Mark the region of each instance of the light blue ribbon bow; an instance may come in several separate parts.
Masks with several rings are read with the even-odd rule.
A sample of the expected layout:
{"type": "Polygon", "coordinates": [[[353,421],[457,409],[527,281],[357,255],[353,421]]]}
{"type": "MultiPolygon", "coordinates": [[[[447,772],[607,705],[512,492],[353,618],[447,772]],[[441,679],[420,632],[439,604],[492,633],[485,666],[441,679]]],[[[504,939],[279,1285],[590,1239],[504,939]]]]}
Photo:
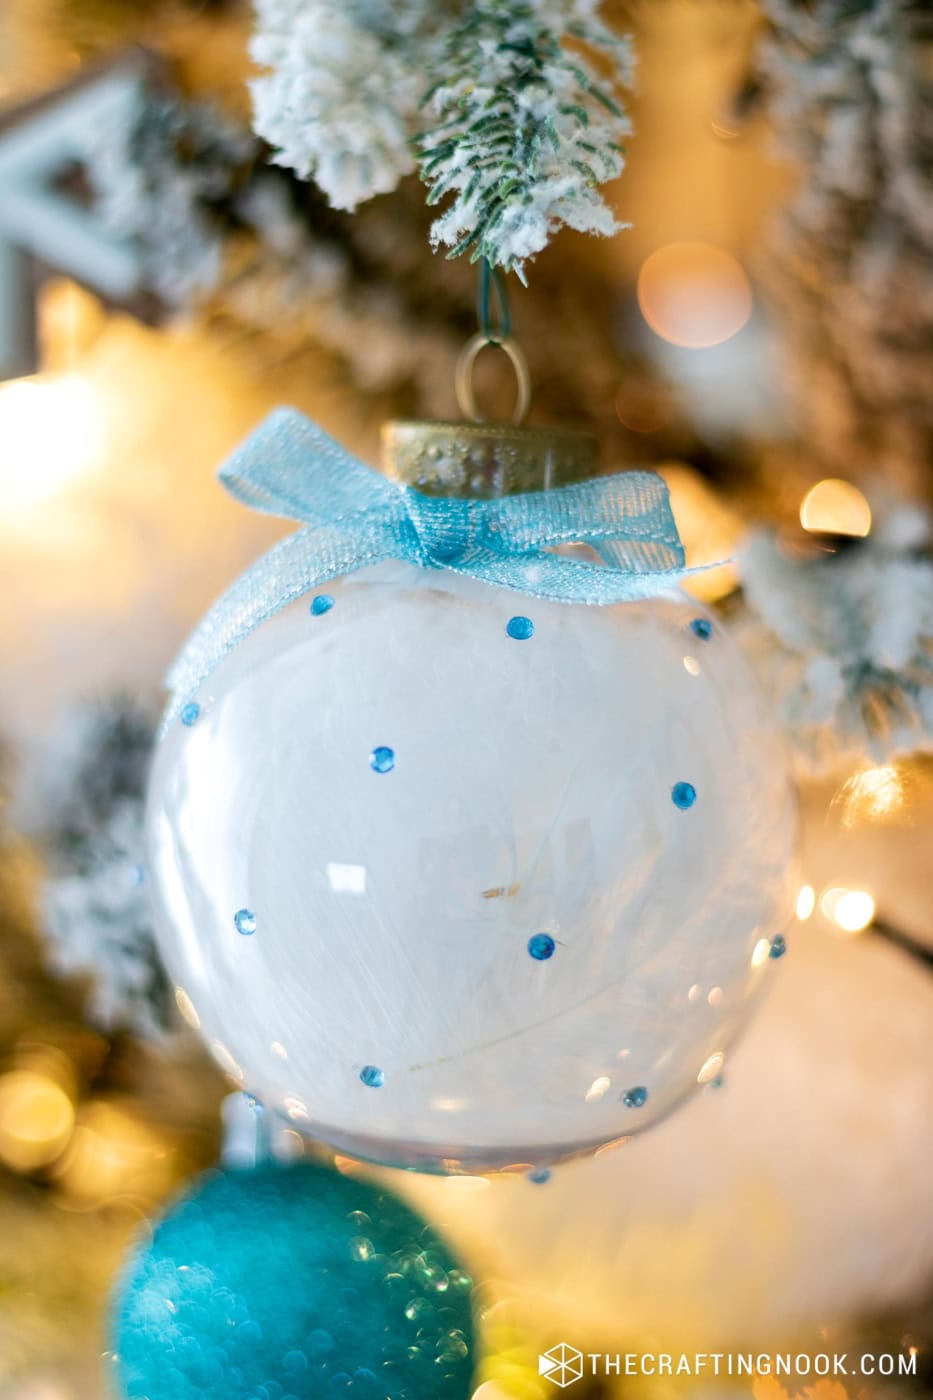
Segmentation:
{"type": "Polygon", "coordinates": [[[206,614],[185,645],[166,679],[172,696],[164,722],[167,726],[223,657],[266,619],[321,583],[393,557],[426,568],[444,569],[549,601],[603,605],[631,601],[669,591],[688,571],[665,484],[654,472],[631,471],[550,490],[485,500],[436,498],[388,480],[352,456],[296,410],[276,409],[227,461],[219,478],[231,494],[256,510],[301,521],[306,527],[276,544],[241,576],[206,614]],[[549,552],[553,547],[577,542],[590,545],[604,562],[600,564],[549,552]]]}

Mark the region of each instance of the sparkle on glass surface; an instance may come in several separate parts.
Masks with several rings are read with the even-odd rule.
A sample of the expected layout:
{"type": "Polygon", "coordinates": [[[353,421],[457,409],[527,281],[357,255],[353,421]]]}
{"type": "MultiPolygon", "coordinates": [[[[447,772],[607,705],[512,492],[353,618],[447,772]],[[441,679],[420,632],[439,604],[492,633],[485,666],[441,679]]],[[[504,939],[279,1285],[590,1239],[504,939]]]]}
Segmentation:
{"type": "Polygon", "coordinates": [[[534,1184],[544,1184],[550,1180],[551,1176],[551,1171],[547,1168],[533,1168],[527,1174],[528,1180],[534,1184]]]}
{"type": "Polygon", "coordinates": [[[370,765],[376,773],[386,773],[392,770],[395,764],[395,754],[392,748],[385,746],[379,746],[374,748],[370,756],[370,765]]]}
{"type": "Polygon", "coordinates": [[[532,936],[528,942],[528,952],[534,960],[545,960],[550,958],[555,950],[555,941],[549,934],[539,933],[532,936]]]}
{"type": "Polygon", "coordinates": [[[695,618],[690,622],[690,627],[695,636],[700,639],[706,641],[711,637],[713,631],[713,627],[710,621],[704,618],[695,618]]]}
{"type": "Polygon", "coordinates": [[[530,618],[522,615],[516,615],[511,618],[507,624],[506,629],[508,635],[515,640],[526,640],[532,637],[534,633],[534,625],[530,618]]]}
{"type": "Polygon", "coordinates": [[[190,701],[183,706],[180,712],[180,717],[181,721],[185,726],[190,727],[195,724],[200,714],[200,707],[196,702],[190,701]]]}
{"type": "Polygon", "coordinates": [[[722,1070],[725,1056],[722,1051],[716,1051],[705,1060],[697,1075],[697,1083],[702,1084],[709,1084],[722,1070]]]}
{"type": "Polygon", "coordinates": [[[648,1090],[643,1086],[637,1086],[625,1092],[621,1100],[626,1108],[640,1108],[646,1103],[648,1096],[648,1090]]]}
{"type": "Polygon", "coordinates": [[[787,949],[786,941],[783,935],[778,934],[771,941],[769,955],[772,959],[777,959],[783,956],[787,949]]]}
{"type": "Polygon", "coordinates": [[[319,616],[324,614],[330,610],[334,605],[334,600],[329,594],[319,594],[314,597],[310,605],[310,611],[313,616],[319,616]]]}
{"type": "Polygon", "coordinates": [[[697,796],[695,787],[688,782],[677,782],[671,790],[672,801],[680,810],[687,810],[693,806],[697,796]]]}
{"type": "Polygon", "coordinates": [[[381,1087],[385,1081],[385,1074],[383,1070],[373,1065],[366,1065],[361,1070],[359,1076],[362,1083],[369,1087],[381,1087]]]}
{"type": "Polygon", "coordinates": [[[234,917],[234,921],[237,931],[243,935],[251,935],[256,932],[257,921],[253,912],[244,907],[237,911],[234,917]]]}

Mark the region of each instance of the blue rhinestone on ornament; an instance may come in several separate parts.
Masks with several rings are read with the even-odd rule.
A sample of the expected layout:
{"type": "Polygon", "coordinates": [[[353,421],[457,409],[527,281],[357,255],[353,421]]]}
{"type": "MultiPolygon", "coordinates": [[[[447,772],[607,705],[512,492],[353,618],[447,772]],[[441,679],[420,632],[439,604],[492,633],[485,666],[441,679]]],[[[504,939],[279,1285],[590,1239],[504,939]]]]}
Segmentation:
{"type": "Polygon", "coordinates": [[[392,748],[385,746],[378,746],[372,750],[370,757],[370,767],[379,774],[390,772],[395,766],[395,754],[392,748]]]}
{"type": "Polygon", "coordinates": [[[531,619],[522,615],[516,615],[509,620],[506,627],[506,631],[509,637],[516,640],[528,640],[534,635],[534,625],[531,619]]]}
{"type": "Polygon", "coordinates": [[[690,627],[695,636],[701,640],[705,641],[709,640],[713,632],[713,626],[711,622],[704,618],[695,618],[690,623],[690,627]]]}
{"type": "Polygon", "coordinates": [[[771,941],[769,951],[770,958],[775,959],[781,958],[787,952],[787,945],[784,936],[779,934],[774,937],[771,941]]]}
{"type": "Polygon", "coordinates": [[[527,1179],[534,1184],[545,1184],[551,1179],[551,1171],[547,1168],[533,1168],[527,1172],[527,1179]]]}
{"type": "Polygon", "coordinates": [[[235,926],[238,932],[242,935],[251,935],[255,933],[257,926],[257,921],[253,912],[244,907],[237,911],[234,917],[235,926]]]}
{"type": "Polygon", "coordinates": [[[530,956],[536,960],[547,960],[552,956],[555,950],[555,940],[548,933],[539,933],[532,936],[529,940],[527,946],[530,956]]]}
{"type": "Polygon", "coordinates": [[[382,1069],[372,1065],[366,1065],[360,1070],[359,1077],[363,1084],[369,1087],[382,1087],[385,1081],[385,1074],[382,1069]]]}
{"type": "Polygon", "coordinates": [[[310,605],[310,611],[313,616],[320,616],[326,613],[334,607],[334,598],[327,594],[319,594],[314,597],[310,605]]]}
{"type": "Polygon", "coordinates": [[[671,790],[671,797],[675,806],[682,810],[687,810],[694,805],[697,795],[695,787],[690,782],[677,782],[671,790]]]}
{"type": "Polygon", "coordinates": [[[200,706],[195,701],[188,701],[182,708],[179,716],[183,725],[190,727],[196,723],[200,715],[200,706]]]}
{"type": "Polygon", "coordinates": [[[622,1097],[622,1101],[625,1107],[630,1108],[641,1108],[646,1103],[648,1096],[648,1090],[643,1086],[638,1086],[626,1091],[622,1097]]]}

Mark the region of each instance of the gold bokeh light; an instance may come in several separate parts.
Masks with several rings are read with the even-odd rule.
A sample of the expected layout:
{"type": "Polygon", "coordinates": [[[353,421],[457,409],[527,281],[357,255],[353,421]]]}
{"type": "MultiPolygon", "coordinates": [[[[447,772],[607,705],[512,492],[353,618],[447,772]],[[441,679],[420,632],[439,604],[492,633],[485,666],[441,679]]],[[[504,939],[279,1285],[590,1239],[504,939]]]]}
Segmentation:
{"type": "Polygon", "coordinates": [[[835,478],[827,478],[816,483],[806,494],[801,504],[799,515],[801,524],[806,531],[813,533],[842,535],[856,538],[868,536],[871,528],[872,518],[870,506],[864,494],[850,482],[835,478]]]}
{"type": "Polygon", "coordinates": [[[637,282],[638,303],[645,321],[658,336],[672,344],[686,348],[704,348],[720,344],[735,335],[748,321],[752,308],[752,294],[748,277],[738,260],[725,249],[703,242],[677,242],[658,249],[642,263],[637,282]]]}
{"type": "Polygon", "coordinates": [[[0,1077],[0,1161],[14,1170],[22,1172],[35,1171],[52,1163],[60,1156],[70,1139],[74,1128],[75,1114],[71,1099],[61,1086],[45,1075],[31,1070],[12,1070],[0,1077]]]}
{"type": "Polygon", "coordinates": [[[876,906],[873,897],[868,891],[837,886],[832,886],[823,891],[820,898],[820,909],[822,914],[842,932],[848,934],[859,933],[868,927],[874,919],[876,906]]]}

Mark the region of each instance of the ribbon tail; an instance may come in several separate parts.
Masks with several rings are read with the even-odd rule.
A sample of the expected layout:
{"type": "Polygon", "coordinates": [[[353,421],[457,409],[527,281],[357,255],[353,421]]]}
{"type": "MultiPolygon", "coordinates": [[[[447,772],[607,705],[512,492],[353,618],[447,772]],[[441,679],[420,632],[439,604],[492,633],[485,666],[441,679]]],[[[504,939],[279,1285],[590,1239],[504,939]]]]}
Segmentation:
{"type": "Polygon", "coordinates": [[[685,554],[678,537],[676,543],[668,539],[658,538],[641,540],[592,540],[592,546],[605,564],[611,568],[635,574],[643,574],[655,572],[685,571],[685,554]]]}
{"type": "Polygon", "coordinates": [[[658,596],[675,590],[683,579],[704,569],[675,566],[643,572],[591,563],[543,551],[534,551],[521,556],[503,556],[492,551],[478,550],[444,566],[455,572],[530,596],[550,601],[606,606],[658,596]]]}
{"type": "Polygon", "coordinates": [[[171,696],[161,726],[160,737],[208,675],[254,629],[319,584],[392,557],[405,557],[398,538],[389,530],[371,529],[360,537],[328,528],[303,530],[280,541],[243,574],[210,608],[188,639],[165,679],[171,696]]]}
{"type": "Polygon", "coordinates": [[[269,414],[220,469],[219,478],[227,491],[237,500],[262,513],[286,517],[309,524],[339,526],[342,521],[376,510],[384,510],[396,517],[401,509],[399,488],[352,455],[296,409],[278,408],[269,414]]]}

